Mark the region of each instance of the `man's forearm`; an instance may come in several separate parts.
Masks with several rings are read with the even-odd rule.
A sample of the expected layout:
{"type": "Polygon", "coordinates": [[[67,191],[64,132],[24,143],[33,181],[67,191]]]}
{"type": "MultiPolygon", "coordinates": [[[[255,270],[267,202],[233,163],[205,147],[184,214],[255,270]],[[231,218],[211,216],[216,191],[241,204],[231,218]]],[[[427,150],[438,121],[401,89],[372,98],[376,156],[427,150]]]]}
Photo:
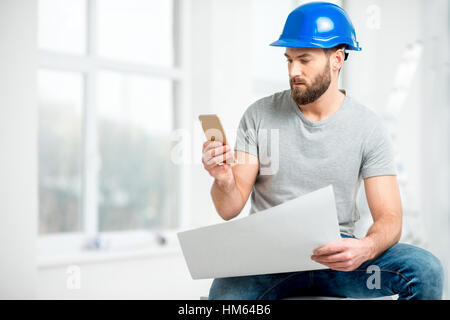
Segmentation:
{"type": "Polygon", "coordinates": [[[370,251],[369,260],[375,258],[400,240],[402,227],[401,224],[401,218],[394,216],[388,215],[382,217],[373,223],[369,229],[366,235],[362,240],[367,243],[370,251]]]}
{"type": "Polygon", "coordinates": [[[234,177],[228,181],[221,181],[215,180],[212,186],[211,190],[211,194],[213,202],[220,216],[225,220],[229,220],[233,218],[240,213],[244,205],[244,201],[241,192],[240,192],[236,183],[234,177]]]}

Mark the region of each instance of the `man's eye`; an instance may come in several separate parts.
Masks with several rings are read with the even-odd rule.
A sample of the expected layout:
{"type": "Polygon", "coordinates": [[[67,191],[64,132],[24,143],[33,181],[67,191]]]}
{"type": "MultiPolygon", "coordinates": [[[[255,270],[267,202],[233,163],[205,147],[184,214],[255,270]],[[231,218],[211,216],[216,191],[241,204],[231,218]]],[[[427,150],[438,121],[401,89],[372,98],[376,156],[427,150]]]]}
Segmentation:
{"type": "MultiPolygon", "coordinates": [[[[303,59],[299,61],[304,64],[305,64],[311,61],[309,60],[303,60],[303,59]]],[[[292,63],[293,60],[287,59],[286,62],[291,63],[292,63]]]]}

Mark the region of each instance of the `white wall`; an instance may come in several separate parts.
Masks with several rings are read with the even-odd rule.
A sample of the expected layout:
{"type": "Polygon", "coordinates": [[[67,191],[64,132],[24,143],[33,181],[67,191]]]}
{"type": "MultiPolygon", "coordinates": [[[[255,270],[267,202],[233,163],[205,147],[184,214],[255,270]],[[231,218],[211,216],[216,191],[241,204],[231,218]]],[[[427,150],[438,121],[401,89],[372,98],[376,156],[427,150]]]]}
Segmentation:
{"type": "Polygon", "coordinates": [[[212,184],[212,179],[201,164],[201,149],[205,138],[198,120],[198,114],[213,113],[218,114],[225,128],[228,139],[233,147],[238,122],[243,113],[252,101],[252,82],[251,73],[252,45],[251,38],[252,34],[251,23],[251,0],[238,1],[202,0],[194,0],[192,4],[192,16],[193,30],[197,30],[192,35],[191,68],[191,90],[192,97],[191,104],[192,112],[191,116],[193,144],[192,155],[194,164],[190,166],[191,182],[190,194],[191,208],[191,226],[199,226],[221,221],[216,212],[210,196],[210,188],[212,184]]]}
{"type": "Polygon", "coordinates": [[[450,298],[450,199],[450,131],[449,126],[450,118],[450,3],[446,0],[434,0],[421,2],[425,26],[422,30],[425,48],[421,73],[422,77],[423,95],[420,99],[421,108],[420,123],[423,134],[420,138],[421,152],[419,156],[421,163],[421,172],[422,216],[422,221],[425,233],[429,239],[429,245],[442,260],[446,273],[446,285],[444,289],[447,299],[450,298]]]}
{"type": "MultiPolygon", "coordinates": [[[[403,62],[404,54],[408,45],[414,44],[421,40],[421,29],[423,25],[420,0],[412,1],[405,0],[391,1],[361,1],[347,0],[345,6],[355,27],[358,41],[363,50],[359,52],[350,51],[349,59],[344,66],[342,74],[344,86],[351,96],[383,116],[393,109],[388,110],[389,101],[396,87],[396,77],[403,62]]],[[[391,131],[397,156],[396,160],[402,163],[405,169],[399,177],[401,186],[405,226],[413,225],[405,229],[402,240],[425,246],[425,239],[421,226],[417,224],[416,212],[420,210],[421,189],[420,172],[420,156],[421,147],[417,142],[421,137],[420,114],[421,107],[420,98],[423,94],[421,80],[417,69],[405,90],[406,97],[402,104],[395,104],[399,108],[398,119],[391,131]]],[[[371,223],[370,213],[364,202],[361,211],[362,219],[359,225],[371,223]]]]}
{"type": "Polygon", "coordinates": [[[0,169],[0,233],[1,237],[0,246],[0,299],[14,299],[33,298],[35,293],[35,244],[37,228],[37,130],[37,114],[36,81],[35,74],[37,61],[36,50],[36,31],[37,19],[36,2],[32,0],[5,0],[0,2],[0,148],[1,152],[0,169]]]}
{"type": "MultiPolygon", "coordinates": [[[[430,1],[413,0],[380,1],[366,0],[346,0],[344,4],[354,23],[358,39],[363,50],[357,53],[351,53],[348,62],[343,71],[344,83],[350,94],[382,115],[391,112],[393,108],[399,108],[398,121],[391,131],[395,137],[398,160],[403,163],[404,170],[399,176],[402,189],[402,199],[404,215],[404,228],[401,241],[414,244],[429,250],[439,257],[445,266],[447,282],[444,291],[445,297],[449,297],[449,254],[450,208],[448,196],[450,192],[449,165],[449,109],[450,103],[448,94],[449,82],[449,1],[434,0],[430,1]],[[398,85],[397,80],[400,70],[406,61],[414,60],[411,55],[404,55],[408,45],[415,44],[422,47],[415,72],[404,68],[404,76],[398,85]],[[386,110],[395,89],[406,92],[403,103],[401,99],[386,110]],[[370,7],[379,9],[379,28],[373,28],[373,21],[369,21],[370,7]]],[[[370,222],[368,207],[361,201],[364,216],[360,224],[361,232],[370,222]]]]}

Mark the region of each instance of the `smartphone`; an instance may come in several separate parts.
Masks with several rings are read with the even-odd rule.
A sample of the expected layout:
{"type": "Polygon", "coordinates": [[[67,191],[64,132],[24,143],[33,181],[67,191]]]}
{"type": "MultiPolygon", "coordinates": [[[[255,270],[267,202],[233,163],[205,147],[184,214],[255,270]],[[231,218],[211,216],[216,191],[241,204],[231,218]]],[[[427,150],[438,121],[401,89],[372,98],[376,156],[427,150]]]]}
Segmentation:
{"type": "MultiPolygon", "coordinates": [[[[226,145],[227,141],[225,131],[218,116],[215,114],[202,114],[204,115],[199,115],[199,119],[201,123],[203,130],[208,141],[219,141],[226,145]]],[[[235,163],[234,155],[233,158],[227,159],[226,162],[227,164],[231,164],[235,163]]]]}

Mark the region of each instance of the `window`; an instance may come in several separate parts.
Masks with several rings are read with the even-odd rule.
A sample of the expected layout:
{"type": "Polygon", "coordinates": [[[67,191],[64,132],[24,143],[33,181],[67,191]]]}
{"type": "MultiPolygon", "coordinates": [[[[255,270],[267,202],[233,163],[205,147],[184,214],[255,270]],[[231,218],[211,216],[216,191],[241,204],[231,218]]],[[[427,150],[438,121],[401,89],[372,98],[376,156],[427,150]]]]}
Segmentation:
{"type": "Polygon", "coordinates": [[[98,74],[97,81],[97,127],[98,143],[101,162],[99,173],[99,231],[110,231],[141,228],[145,229],[166,224],[164,220],[175,209],[171,207],[174,199],[170,199],[167,195],[174,189],[170,157],[170,144],[169,137],[172,126],[172,89],[171,80],[146,77],[135,75],[125,75],[115,72],[103,71],[98,74]]]}
{"type": "Polygon", "coordinates": [[[83,78],[81,73],[41,70],[38,74],[39,91],[40,95],[39,116],[39,180],[40,216],[39,233],[45,233],[76,231],[80,231],[82,226],[82,132],[83,78]]]}
{"type": "Polygon", "coordinates": [[[86,12],[87,0],[76,0],[65,2],[54,0],[39,0],[38,14],[39,24],[38,33],[39,43],[39,47],[43,49],[73,54],[86,54],[86,21],[87,17],[86,12]]]}
{"type": "Polygon", "coordinates": [[[123,235],[130,239],[141,233],[148,234],[156,230],[166,230],[178,227],[180,207],[177,194],[180,171],[170,160],[170,135],[176,124],[176,108],[182,108],[181,99],[176,99],[183,86],[182,70],[179,62],[181,37],[178,18],[181,10],[180,0],[165,1],[149,0],[74,0],[63,4],[57,0],[39,0],[39,31],[40,67],[38,75],[39,101],[39,233],[41,238],[59,236],[77,240],[78,246],[102,247],[101,240],[110,237],[116,239],[123,235]]]}
{"type": "Polygon", "coordinates": [[[98,54],[103,57],[125,61],[155,65],[169,66],[173,66],[173,32],[172,28],[173,24],[172,13],[172,1],[156,1],[134,0],[130,1],[118,0],[100,0],[98,3],[98,18],[97,22],[98,28],[97,38],[98,42],[98,54]]]}

